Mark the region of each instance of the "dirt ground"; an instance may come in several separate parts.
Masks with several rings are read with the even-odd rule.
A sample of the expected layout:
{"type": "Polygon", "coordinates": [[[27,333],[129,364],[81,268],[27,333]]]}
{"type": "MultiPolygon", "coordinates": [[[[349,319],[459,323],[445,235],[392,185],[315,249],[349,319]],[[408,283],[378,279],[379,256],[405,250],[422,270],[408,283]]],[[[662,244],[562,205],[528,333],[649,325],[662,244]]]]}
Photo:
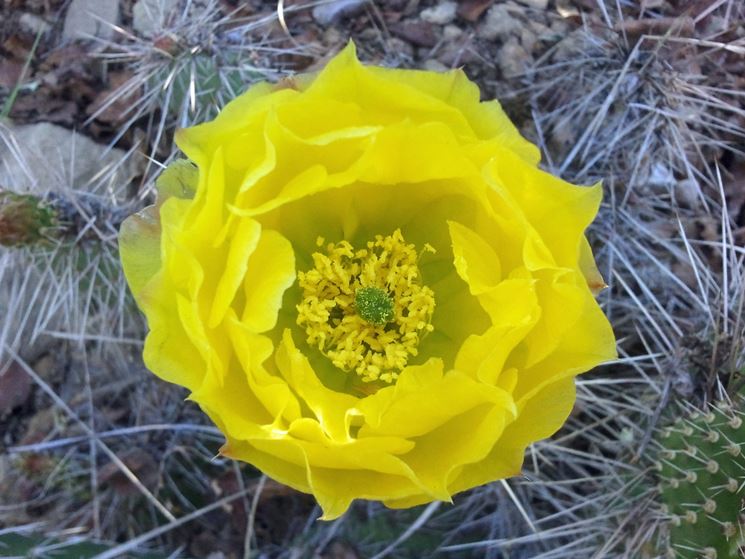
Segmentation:
{"type": "MultiPolygon", "coordinates": [[[[657,430],[684,403],[704,407],[726,396],[738,399],[743,379],[742,260],[745,229],[745,6],[736,0],[445,0],[337,0],[333,2],[226,0],[2,0],[0,16],[0,191],[32,195],[66,208],[69,227],[55,232],[55,246],[23,240],[0,248],[0,556],[71,557],[275,557],[347,559],[374,557],[662,557],[671,536],[659,526],[660,495],[640,509],[630,479],[648,479],[657,430]],[[313,499],[265,478],[249,466],[215,457],[223,439],[180,389],[157,380],[143,366],[140,355],[145,326],[128,293],[118,263],[116,233],[123,217],[153,200],[153,179],[174,154],[174,129],[205,120],[250,83],[318,69],[352,38],[365,63],[440,71],[460,67],[480,86],[483,99],[498,99],[524,135],[541,147],[545,169],[579,184],[605,183],[605,204],[590,236],[609,288],[600,298],[621,343],[619,362],[589,375],[569,425],[553,440],[536,447],[522,480],[489,486],[458,497],[454,505],[393,511],[362,502],[340,521],[319,524],[313,499]]],[[[3,220],[0,197],[0,241],[13,233],[3,220]]]]}

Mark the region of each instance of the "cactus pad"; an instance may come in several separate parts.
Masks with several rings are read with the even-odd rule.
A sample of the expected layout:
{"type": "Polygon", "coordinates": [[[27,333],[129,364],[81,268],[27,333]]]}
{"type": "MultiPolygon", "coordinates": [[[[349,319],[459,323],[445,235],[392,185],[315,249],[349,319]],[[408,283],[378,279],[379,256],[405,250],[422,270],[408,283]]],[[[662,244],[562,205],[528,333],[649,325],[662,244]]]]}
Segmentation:
{"type": "Polygon", "coordinates": [[[662,512],[669,529],[669,539],[666,557],[685,559],[734,559],[744,557],[745,547],[745,416],[741,403],[734,404],[721,402],[704,411],[689,412],[661,432],[659,454],[655,466],[659,473],[662,512]]]}

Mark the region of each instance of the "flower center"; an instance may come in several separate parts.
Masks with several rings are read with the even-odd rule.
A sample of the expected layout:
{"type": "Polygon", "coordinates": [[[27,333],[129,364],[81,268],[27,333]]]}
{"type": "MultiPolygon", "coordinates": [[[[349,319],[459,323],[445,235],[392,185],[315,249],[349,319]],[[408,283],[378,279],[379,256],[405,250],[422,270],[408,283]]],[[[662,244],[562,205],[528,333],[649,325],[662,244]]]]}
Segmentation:
{"type": "MultiPolygon", "coordinates": [[[[406,244],[399,229],[387,236],[378,235],[362,249],[357,250],[347,241],[326,244],[324,252],[313,253],[314,268],[298,274],[299,284],[303,291],[303,300],[298,306],[297,324],[305,329],[308,344],[316,347],[340,369],[358,374],[364,382],[380,381],[393,383],[412,355],[417,356],[419,342],[425,334],[432,331],[431,319],[435,304],[433,291],[422,284],[418,264],[419,256],[413,244],[406,244]]],[[[431,245],[425,245],[424,251],[435,252],[431,245]]],[[[326,242],[320,237],[317,242],[320,248],[326,242]]]]}

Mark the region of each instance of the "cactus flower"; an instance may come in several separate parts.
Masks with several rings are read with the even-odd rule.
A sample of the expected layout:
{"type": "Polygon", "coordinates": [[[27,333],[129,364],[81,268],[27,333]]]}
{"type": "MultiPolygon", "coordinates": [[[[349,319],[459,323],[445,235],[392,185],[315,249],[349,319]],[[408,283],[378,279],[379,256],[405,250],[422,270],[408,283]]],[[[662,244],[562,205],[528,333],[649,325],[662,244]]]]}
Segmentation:
{"type": "Polygon", "coordinates": [[[328,520],[343,514],[355,499],[377,500],[396,508],[450,498],[460,491],[520,473],[526,446],[559,430],[575,402],[574,376],[616,356],[614,335],[592,292],[603,285],[584,233],[598,211],[602,188],[573,186],[538,169],[539,150],[522,138],[496,101],[479,102],[479,89],[459,70],[441,73],[362,66],[352,43],[317,73],[301,75],[277,84],[259,83],[227,105],[216,120],[177,132],[176,142],[187,158],[170,166],[158,182],[159,202],[124,222],[120,242],[123,265],[132,291],[150,326],[143,353],[146,365],[162,379],[182,386],[226,436],[223,455],[250,463],[278,481],[315,496],[328,520]]]}

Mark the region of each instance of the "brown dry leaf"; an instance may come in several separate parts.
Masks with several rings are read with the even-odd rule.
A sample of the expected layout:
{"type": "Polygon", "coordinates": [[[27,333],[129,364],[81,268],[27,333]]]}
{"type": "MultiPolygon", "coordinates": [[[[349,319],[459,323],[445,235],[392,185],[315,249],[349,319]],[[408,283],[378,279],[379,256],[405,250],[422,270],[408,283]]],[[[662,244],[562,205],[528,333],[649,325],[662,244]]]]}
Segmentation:
{"type": "Polygon", "coordinates": [[[741,157],[736,157],[729,170],[723,178],[723,186],[727,204],[727,208],[730,216],[738,227],[745,227],[745,158],[741,157]]]}
{"type": "Polygon", "coordinates": [[[336,539],[321,556],[324,559],[360,559],[361,557],[355,549],[350,544],[336,539]]]}
{"type": "MultiPolygon", "coordinates": [[[[157,480],[157,464],[151,454],[140,448],[134,448],[119,456],[122,461],[132,472],[144,486],[152,488],[157,480]]],[[[139,491],[115,463],[110,462],[98,470],[98,479],[99,485],[109,484],[121,495],[131,495],[138,494],[139,491]]]]}
{"type": "Polygon", "coordinates": [[[109,77],[109,86],[104,90],[98,93],[91,104],[86,109],[86,115],[91,116],[101,110],[96,116],[96,120],[115,125],[121,124],[128,117],[127,110],[140,100],[141,92],[139,88],[133,89],[129,95],[120,95],[116,98],[116,92],[121,88],[131,79],[133,74],[127,71],[120,71],[118,72],[112,72],[109,77]]]}
{"type": "Polygon", "coordinates": [[[417,46],[426,47],[432,47],[436,45],[438,41],[438,36],[433,25],[429,22],[412,20],[408,20],[389,25],[389,29],[391,34],[407,41],[417,46]]]}
{"type": "Polygon", "coordinates": [[[32,382],[29,376],[16,361],[13,361],[4,373],[0,375],[0,417],[4,416],[25,403],[29,396],[31,391],[32,382]]]}
{"type": "Polygon", "coordinates": [[[11,59],[0,59],[0,87],[4,87],[10,89],[16,86],[21,76],[23,67],[23,63],[19,61],[11,59]]]}
{"type": "Polygon", "coordinates": [[[39,122],[41,121],[70,126],[76,123],[77,105],[72,101],[52,97],[42,93],[36,93],[18,97],[12,107],[10,114],[11,118],[27,123],[39,122]]]}
{"type": "Polygon", "coordinates": [[[691,17],[665,17],[661,18],[626,19],[615,25],[615,29],[623,32],[634,37],[649,34],[664,34],[673,31],[676,36],[689,37],[693,36],[695,24],[691,17]]]}
{"type": "Polygon", "coordinates": [[[480,17],[494,2],[494,0],[465,0],[458,3],[457,15],[471,22],[476,22],[480,17]]]}
{"type": "Polygon", "coordinates": [[[33,37],[28,34],[13,34],[6,39],[2,44],[2,49],[7,52],[15,58],[21,60],[25,60],[29,58],[33,42],[33,37]]]}
{"type": "Polygon", "coordinates": [[[56,416],[55,408],[50,407],[44,409],[38,410],[29,421],[24,434],[18,444],[23,445],[28,445],[40,442],[55,428],[56,416]]]}

